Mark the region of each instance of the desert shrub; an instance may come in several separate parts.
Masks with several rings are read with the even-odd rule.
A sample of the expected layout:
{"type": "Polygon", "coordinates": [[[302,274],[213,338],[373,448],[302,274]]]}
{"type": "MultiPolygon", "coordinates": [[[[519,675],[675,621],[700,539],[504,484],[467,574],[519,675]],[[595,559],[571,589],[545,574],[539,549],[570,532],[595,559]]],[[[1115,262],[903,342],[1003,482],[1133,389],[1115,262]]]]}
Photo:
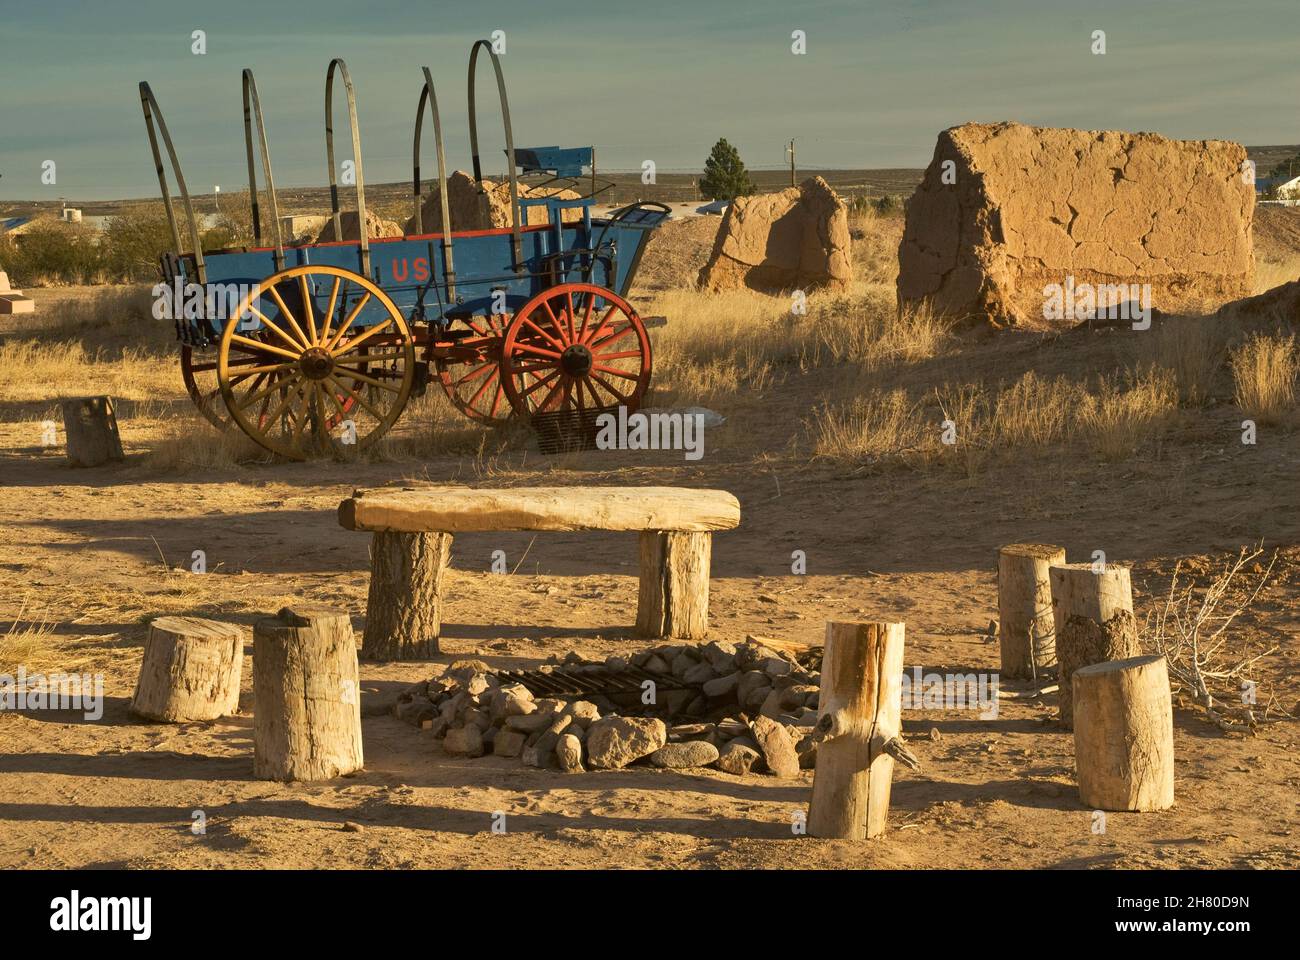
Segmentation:
{"type": "Polygon", "coordinates": [[[1294,408],[1296,401],[1296,379],[1300,364],[1297,354],[1294,336],[1274,336],[1259,334],[1250,338],[1234,352],[1231,361],[1235,385],[1235,398],[1239,407],[1258,422],[1268,424],[1279,422],[1286,412],[1294,408]]]}
{"type": "MultiPolygon", "coordinates": [[[[203,237],[204,250],[209,250],[252,245],[254,241],[249,193],[245,190],[222,196],[214,225],[203,237]]],[[[270,205],[264,199],[259,213],[264,243],[270,245],[273,232],[270,220],[270,205]]],[[[294,238],[286,236],[282,239],[287,243],[294,238]]]]}
{"type": "Polygon", "coordinates": [[[140,281],[157,279],[160,257],[173,248],[174,244],[164,205],[160,202],[133,206],[108,220],[102,242],[106,261],[116,279],[129,281],[134,280],[140,281]]]}
{"type": "Polygon", "coordinates": [[[0,262],[15,286],[42,286],[65,283],[93,283],[103,280],[105,269],[101,250],[92,231],[81,225],[49,219],[40,221],[20,237],[7,239],[4,248],[0,250],[0,262]]]}

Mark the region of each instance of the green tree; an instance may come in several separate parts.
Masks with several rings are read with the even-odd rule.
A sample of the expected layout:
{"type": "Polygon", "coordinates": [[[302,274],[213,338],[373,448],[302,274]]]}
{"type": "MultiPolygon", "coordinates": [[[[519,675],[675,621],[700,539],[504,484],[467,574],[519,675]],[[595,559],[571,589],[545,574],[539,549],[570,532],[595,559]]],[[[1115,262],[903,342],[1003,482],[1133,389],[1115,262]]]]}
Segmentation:
{"type": "Polygon", "coordinates": [[[714,199],[730,200],[737,197],[750,195],[755,192],[755,188],[737,150],[724,138],[717,141],[704,165],[704,176],[700,183],[701,192],[707,197],[714,199]]]}

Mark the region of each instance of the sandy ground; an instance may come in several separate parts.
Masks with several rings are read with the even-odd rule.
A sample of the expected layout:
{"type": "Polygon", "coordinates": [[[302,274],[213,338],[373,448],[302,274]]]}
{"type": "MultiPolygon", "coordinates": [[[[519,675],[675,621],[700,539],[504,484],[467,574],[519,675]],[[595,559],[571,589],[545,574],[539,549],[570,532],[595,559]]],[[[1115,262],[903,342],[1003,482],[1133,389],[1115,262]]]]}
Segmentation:
{"type": "MultiPolygon", "coordinates": [[[[11,623],[24,600],[54,623],[45,669],[82,667],[105,672],[107,707],[100,723],[43,713],[0,715],[0,866],[362,867],[547,866],[696,867],[1293,867],[1300,865],[1298,728],[1292,721],[1264,727],[1257,738],[1225,736],[1189,708],[1176,710],[1177,805],[1164,814],[1110,815],[1105,835],[1096,835],[1072,785],[1072,738],[1052,724],[1053,701],[1004,703],[996,720],[959,712],[905,711],[905,729],[925,767],[897,773],[888,836],[858,845],[794,836],[791,818],[808,800],[812,780],[641,769],[571,775],[533,770],[506,759],[451,760],[429,736],[382,714],[364,719],[365,772],[330,783],[285,785],[253,780],[248,659],[241,715],[218,723],[171,726],[136,722],[127,713],[147,619],[163,611],[222,616],[244,624],[294,598],[332,603],[362,622],[367,578],[366,539],[338,528],[332,510],[351,489],[411,477],[472,479],[457,459],[422,466],[313,464],[254,467],[211,477],[153,477],[137,462],[144,443],[127,428],[128,464],[78,473],[32,443],[28,423],[0,427],[0,469],[8,489],[0,507],[0,563],[9,582],[0,618],[11,623]],[[195,548],[207,552],[208,574],[165,572],[184,565],[195,548]],[[195,809],[206,815],[206,835],[190,832],[195,809]],[[506,813],[506,833],[490,832],[497,811],[506,813]]],[[[1260,677],[1288,708],[1297,700],[1300,514],[1293,491],[1300,438],[1290,433],[1254,448],[1199,444],[1152,465],[1043,464],[998,468],[970,482],[953,475],[857,475],[729,448],[727,431],[779,451],[796,427],[782,418],[740,416],[719,430],[715,452],[698,465],[627,452],[582,454],[481,481],[668,483],[726,487],[742,500],[742,527],[714,538],[713,636],[737,641],[751,632],[816,643],[828,618],[906,620],[908,664],[960,672],[997,669],[997,649],[982,636],[997,607],[992,559],[997,545],[1018,540],[1052,540],[1082,558],[1101,547],[1113,561],[1133,562],[1140,607],[1164,586],[1174,556],[1211,556],[1257,539],[1285,548],[1276,580],[1241,627],[1243,644],[1279,644],[1260,677]],[[808,575],[789,573],[794,549],[807,551],[808,575]]],[[[594,656],[635,649],[635,538],[630,535],[463,535],[456,543],[443,655],[432,663],[362,664],[365,712],[378,713],[398,689],[470,653],[495,666],[517,668],[572,649],[594,656]],[[521,568],[510,577],[489,574],[490,551],[500,548],[521,568]]],[[[804,384],[775,387],[760,409],[794,408],[804,384]]],[[[1193,428],[1213,436],[1233,427],[1226,411],[1193,428]]]]}
{"type": "MultiPolygon", "coordinates": [[[[593,658],[635,650],[636,542],[632,534],[461,535],[455,543],[442,655],[431,662],[362,665],[365,771],[330,783],[281,785],[252,778],[251,622],[296,599],[338,605],[363,625],[368,569],[366,537],[339,529],[333,509],[353,489],[410,479],[501,484],[665,484],[725,487],[742,501],[742,527],[714,538],[712,636],[735,641],[753,633],[816,644],[828,619],[904,619],[907,665],[954,673],[997,670],[997,647],[984,636],[996,613],[995,548],[1014,541],[1058,542],[1079,560],[1102,548],[1112,562],[1132,563],[1139,618],[1154,605],[1179,557],[1201,573],[1245,543],[1281,551],[1272,584],[1234,628],[1232,647],[1243,654],[1279,647],[1260,667],[1261,696],[1293,711],[1300,697],[1300,510],[1294,486],[1300,431],[1270,427],[1254,447],[1239,444],[1240,413],[1224,399],[1189,417],[1147,455],[1112,465],[1052,454],[1000,460],[970,479],[960,469],[870,471],[806,462],[801,442],[828,371],[789,371],[730,406],[728,423],[707,433],[705,459],[687,464],[679,454],[596,452],[558,457],[443,457],[419,463],[254,465],[180,474],[147,463],[157,427],[124,412],[125,464],[76,472],[38,441],[39,410],[29,403],[8,403],[0,430],[0,563],[8,588],[0,597],[0,641],[13,624],[49,623],[49,632],[21,651],[1,641],[0,654],[31,669],[103,672],[107,702],[100,722],[50,712],[0,713],[0,867],[274,867],[1300,867],[1300,726],[1292,720],[1261,727],[1257,737],[1223,734],[1185,701],[1175,708],[1176,807],[1160,814],[1111,814],[1101,835],[1073,786],[1073,738],[1054,723],[1055,699],[1004,702],[994,720],[966,711],[904,711],[905,732],[924,769],[896,771],[888,835],[864,844],[797,837],[791,820],[809,801],[811,770],[794,780],[640,768],[574,775],[535,770],[503,758],[450,759],[434,739],[384,713],[397,691],[470,654],[502,669],[532,666],[573,649],[593,658]],[[215,724],[140,723],[127,713],[148,620],[166,612],[218,617],[248,628],[241,713],[215,724]],[[488,572],[495,549],[505,550],[514,575],[488,572]],[[791,551],[806,551],[808,575],[791,574],[791,551]],[[187,572],[193,550],[206,552],[208,573],[187,572]],[[191,832],[194,811],[206,817],[206,834],[191,832]],[[495,814],[505,813],[505,833],[491,832],[495,814]]],[[[962,376],[1115,370],[1123,331],[1099,330],[1044,341],[1016,333],[966,344],[957,363],[962,376]]],[[[711,241],[693,221],[666,235],[675,257],[645,271],[647,287],[670,286],[694,272],[711,241]]],[[[201,426],[192,437],[197,448],[216,436],[201,426]]],[[[1293,224],[1280,217],[1268,227],[1281,237],[1293,224]]]]}

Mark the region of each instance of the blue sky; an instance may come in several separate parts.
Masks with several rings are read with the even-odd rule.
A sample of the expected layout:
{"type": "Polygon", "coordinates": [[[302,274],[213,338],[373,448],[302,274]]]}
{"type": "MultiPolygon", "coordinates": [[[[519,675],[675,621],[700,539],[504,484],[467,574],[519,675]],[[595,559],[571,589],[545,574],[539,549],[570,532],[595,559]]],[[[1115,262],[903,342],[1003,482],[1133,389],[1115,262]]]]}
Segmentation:
{"type": "MultiPolygon", "coordinates": [[[[186,0],[0,0],[0,199],[108,199],[157,193],[135,84],[148,79],[164,111],[193,191],[245,187],[239,69],[253,67],[261,94],[278,186],[324,184],[323,87],[328,59],[343,56],[356,83],[367,181],[402,180],[410,175],[410,139],[423,64],[431,68],[438,90],[451,166],[468,165],[465,76],[470,42],[497,29],[506,31],[505,73],[518,144],[597,145],[603,167],[631,170],[650,158],[663,170],[698,169],[716,138],[726,136],[754,168],[780,165],[787,139],[796,137],[800,162],[811,167],[924,166],[939,130],[969,120],[1015,120],[1042,125],[1149,130],[1180,138],[1225,138],[1253,144],[1300,142],[1300,55],[1295,0],[799,0],[545,0],[370,0],[227,0],[199,3],[186,0]],[[191,33],[206,30],[207,55],[191,54],[191,33]],[[791,31],[807,34],[807,55],[791,54],[791,31]],[[41,163],[57,162],[57,184],[41,185],[41,163]],[[1105,30],[1107,54],[1091,54],[1091,33],[1105,30]]],[[[479,125],[489,169],[502,168],[500,126],[489,68],[481,63],[479,125]]],[[[346,113],[336,104],[336,131],[346,144],[346,113]]],[[[435,170],[430,148],[423,169],[435,170]]]]}

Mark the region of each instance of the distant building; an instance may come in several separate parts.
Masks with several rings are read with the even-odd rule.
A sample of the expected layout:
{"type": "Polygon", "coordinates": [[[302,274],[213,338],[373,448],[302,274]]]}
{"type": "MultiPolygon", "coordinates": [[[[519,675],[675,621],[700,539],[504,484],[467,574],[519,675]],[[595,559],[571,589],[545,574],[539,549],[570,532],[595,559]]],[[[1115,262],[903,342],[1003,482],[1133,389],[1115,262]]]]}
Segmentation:
{"type": "Polygon", "coordinates": [[[35,226],[44,218],[22,217],[13,217],[6,219],[0,219],[0,235],[16,240],[35,226]]]}
{"type": "Polygon", "coordinates": [[[282,215],[280,219],[282,237],[286,240],[295,240],[301,238],[314,238],[324,227],[326,223],[330,221],[331,217],[312,215],[282,215]]]}
{"type": "Polygon", "coordinates": [[[1282,176],[1275,177],[1257,177],[1255,181],[1256,195],[1261,196],[1272,195],[1280,199],[1300,199],[1300,177],[1289,178],[1282,176]]]}
{"type": "Polygon", "coordinates": [[[1300,176],[1284,180],[1278,177],[1274,185],[1275,194],[1278,199],[1287,200],[1300,200],[1300,176]]]}

